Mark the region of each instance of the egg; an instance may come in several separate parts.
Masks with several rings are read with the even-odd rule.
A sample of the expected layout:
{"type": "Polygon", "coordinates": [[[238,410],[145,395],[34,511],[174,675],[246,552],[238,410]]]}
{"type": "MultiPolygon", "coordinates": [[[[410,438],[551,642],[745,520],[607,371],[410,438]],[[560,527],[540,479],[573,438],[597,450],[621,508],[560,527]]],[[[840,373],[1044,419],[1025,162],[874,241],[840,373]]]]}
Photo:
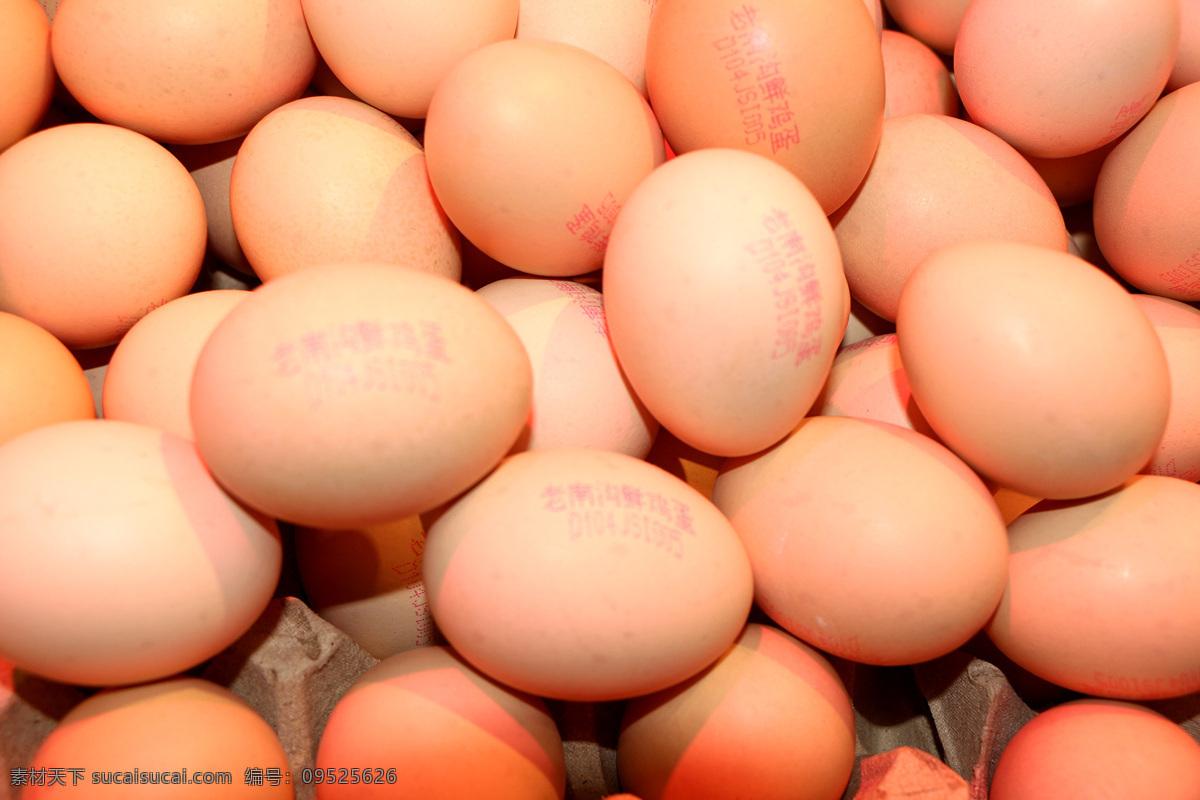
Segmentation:
{"type": "Polygon", "coordinates": [[[884,0],[883,5],[899,28],[940,53],[953,54],[958,33],[962,18],[970,0],[884,0]]]}
{"type": "Polygon", "coordinates": [[[847,324],[849,296],[834,232],[812,192],[787,169],[763,156],[737,149],[709,148],[675,157],[640,184],[616,221],[605,259],[602,288],[613,347],[631,385],[653,417],[680,439],[699,450],[719,456],[746,455],[764,449],[785,436],[805,414],[821,388],[847,324]]]}
{"type": "Polygon", "coordinates": [[[982,475],[1005,487],[1034,497],[1063,499],[1084,497],[1111,490],[1140,470],[1153,454],[1165,428],[1171,398],[1167,360],[1151,324],[1119,283],[1077,256],[1024,243],[977,240],[944,247],[919,264],[902,290],[896,323],[901,358],[915,402],[940,439],[982,475]]]}
{"type": "Polygon", "coordinates": [[[0,311],[0,409],[0,445],[27,431],[60,422],[92,418],[96,416],[90,387],[83,369],[70,352],[57,338],[34,323],[15,315],[0,311]]]}
{"type": "Polygon", "coordinates": [[[218,480],[239,498],[270,515],[309,527],[338,528],[379,524],[431,510],[468,488],[496,465],[513,444],[528,418],[532,395],[532,369],[520,340],[498,312],[468,289],[447,278],[389,263],[358,262],[312,266],[265,283],[221,320],[201,350],[193,376],[190,400],[193,428],[200,451],[218,480]]]}
{"type": "Polygon", "coordinates": [[[425,155],[416,139],[388,115],[362,102],[346,98],[318,96],[299,99],[274,110],[254,126],[237,151],[229,181],[229,204],[234,233],[253,271],[265,282],[316,264],[362,260],[394,263],[458,281],[461,275],[461,241],[431,188],[425,155]]]}
{"type": "Polygon", "coordinates": [[[0,653],[21,668],[56,681],[93,686],[128,684],[163,678],[195,666],[217,654],[244,633],[263,611],[279,579],[283,551],[275,522],[237,504],[215,483],[192,443],[174,435],[132,423],[109,420],[84,420],[59,423],[30,431],[0,446],[0,481],[7,489],[0,499],[0,623],[0,653]]]}
{"type": "Polygon", "coordinates": [[[497,681],[542,697],[585,702],[618,700],[663,689],[692,676],[716,660],[738,636],[750,610],[752,587],[750,564],[734,530],[712,503],[678,478],[629,455],[590,449],[562,448],[522,452],[509,458],[437,518],[428,530],[424,559],[425,582],[434,619],[449,643],[471,664],[497,681]]]}
{"type": "Polygon", "coordinates": [[[50,21],[36,0],[4,0],[0,6],[0,73],[5,79],[0,85],[0,152],[35,130],[48,109],[53,95],[56,76],[50,50],[50,21]]]}
{"type": "Polygon", "coordinates": [[[467,239],[497,261],[530,274],[557,277],[579,276],[600,268],[613,222],[636,185],[666,158],[662,134],[653,112],[629,80],[608,62],[586,50],[565,43],[538,39],[518,39],[489,45],[462,59],[438,86],[428,112],[424,135],[431,185],[449,217],[467,239]]]}
{"type": "Polygon", "coordinates": [[[199,273],[205,250],[206,220],[202,198],[186,169],[164,147],[141,134],[112,124],[78,123],[41,130],[0,153],[0,310],[24,316],[52,333],[72,349],[113,345],[134,323],[152,309],[188,292],[199,273]]]}
{"type": "Polygon", "coordinates": [[[968,642],[989,620],[1004,592],[1007,569],[1007,544],[1003,520],[984,484],[961,460],[935,441],[896,425],[849,417],[809,417],[783,443],[763,453],[725,462],[715,482],[713,501],[729,519],[748,552],[754,573],[756,604],[787,631],[830,654],[867,664],[888,665],[914,664],[944,655],[968,642]]]}
{"type": "Polygon", "coordinates": [[[21,797],[36,800],[79,796],[129,799],[166,797],[291,800],[300,776],[291,776],[284,747],[271,727],[250,705],[226,688],[195,677],[181,677],[132,687],[109,689],[88,697],[71,710],[38,748],[30,770],[61,771],[62,781],[33,782],[23,788],[21,797]],[[264,778],[257,785],[251,778],[255,771],[264,778]]]}
{"type": "Polygon", "coordinates": [[[1200,390],[1200,310],[1182,302],[1145,294],[1136,294],[1132,297],[1152,323],[1163,347],[1168,362],[1171,401],[1167,424],[1156,453],[1140,472],[1170,476],[1192,481],[1200,480],[1200,408],[1196,401],[1200,390]]]}
{"type": "Polygon", "coordinates": [[[244,135],[260,118],[274,108],[300,96],[315,70],[316,54],[299,0],[171,0],[150,5],[126,0],[74,0],[55,11],[52,56],[60,78],[73,97],[100,120],[137,131],[159,141],[186,144],[212,143],[244,135]]]}
{"type": "Polygon", "coordinates": [[[921,41],[903,32],[891,29],[882,31],[881,46],[885,76],[885,118],[908,113],[930,113],[957,116],[959,109],[958,95],[951,74],[940,57],[921,41]]]}

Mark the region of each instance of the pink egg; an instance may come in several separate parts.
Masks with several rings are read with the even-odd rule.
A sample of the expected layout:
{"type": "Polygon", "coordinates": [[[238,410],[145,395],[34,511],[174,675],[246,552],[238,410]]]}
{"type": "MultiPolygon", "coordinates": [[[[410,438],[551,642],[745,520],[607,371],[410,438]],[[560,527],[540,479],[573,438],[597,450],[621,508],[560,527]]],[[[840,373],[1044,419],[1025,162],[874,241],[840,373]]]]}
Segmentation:
{"type": "Polygon", "coordinates": [[[434,618],[448,642],[474,666],[500,682],[542,697],[579,701],[617,700],[657,691],[691,677],[720,657],[741,631],[751,606],[752,578],[746,554],[730,524],[710,502],[683,481],[630,455],[587,449],[555,449],[523,452],[505,460],[495,471],[446,510],[428,529],[423,571],[434,618]]]}
{"type": "Polygon", "coordinates": [[[1133,700],[1177,697],[1200,690],[1200,578],[1193,567],[1200,555],[1200,484],[1156,475],[1137,475],[1112,492],[1078,501],[1043,502],[1010,523],[1009,583],[995,616],[986,627],[989,638],[1015,663],[1044,679],[1084,694],[1133,700]]]}
{"type": "Polygon", "coordinates": [[[103,414],[105,418],[134,422],[168,431],[189,440],[194,440],[191,418],[190,399],[192,375],[203,346],[220,321],[235,307],[251,295],[249,291],[217,290],[186,295],[156,309],[138,321],[122,339],[110,357],[103,385],[103,414]]]}
{"type": "Polygon", "coordinates": [[[1176,300],[1135,293],[1132,297],[1154,325],[1167,358],[1171,384],[1171,403],[1166,428],[1156,453],[1141,472],[1176,477],[1191,481],[1200,480],[1200,310],[1176,300]]]}
{"type": "Polygon", "coordinates": [[[941,656],[963,645],[982,628],[995,609],[1005,588],[1007,553],[1004,522],[984,484],[961,460],[935,441],[898,426],[848,417],[809,417],[779,446],[753,457],[727,460],[717,478],[712,500],[730,520],[750,555],[757,604],[786,630],[826,652],[858,662],[881,665],[913,664],[941,656]]]}
{"type": "Polygon", "coordinates": [[[1096,239],[1108,263],[1121,277],[1142,291],[1187,302],[1200,300],[1200,156],[1195,145],[1200,135],[1200,84],[1190,84],[1162,98],[1146,116],[1104,160],[1097,179],[1093,209],[1096,239]]]}
{"type": "Polygon", "coordinates": [[[679,155],[701,148],[739,148],[772,159],[789,169],[808,186],[827,214],[843,204],[865,175],[879,139],[885,96],[880,37],[864,3],[835,0],[761,0],[753,5],[723,0],[660,0],[650,23],[646,57],[648,95],[673,151],[679,155]]]}
{"type": "Polygon", "coordinates": [[[489,45],[463,59],[438,86],[426,118],[425,140],[432,186],[453,223],[482,251],[505,265],[533,274],[559,277],[585,274],[600,267],[613,222],[636,185],[665,159],[663,136],[648,104],[626,77],[600,57],[567,43],[536,39],[521,39],[489,45]]]}
{"type": "Polygon", "coordinates": [[[374,800],[401,796],[434,800],[458,800],[475,797],[499,800],[562,800],[565,794],[566,770],[562,738],[542,699],[500,684],[475,670],[450,648],[425,646],[386,658],[359,677],[339,699],[323,728],[312,777],[317,800],[374,800]],[[340,777],[349,764],[362,764],[363,779],[353,783],[340,777]]]}
{"type": "Polygon", "coordinates": [[[1083,699],[1048,708],[1022,727],[1001,753],[991,783],[989,800],[1058,800],[1066,795],[1079,800],[1105,800],[1118,797],[1128,800],[1187,800],[1200,794],[1200,745],[1182,727],[1161,714],[1135,704],[1107,700],[1083,699]]]}
{"type": "Polygon", "coordinates": [[[534,370],[533,407],[527,428],[515,449],[542,449],[552,447],[591,447],[621,452],[643,459],[649,451],[659,427],[629,385],[617,361],[610,342],[601,292],[576,282],[530,278],[509,278],[490,283],[476,292],[504,316],[524,344],[534,370]]]}
{"type": "Polygon", "coordinates": [[[1024,156],[1046,183],[1060,206],[1064,208],[1084,203],[1092,199],[1101,168],[1108,155],[1122,139],[1119,137],[1095,150],[1078,155],[1061,158],[1045,158],[1028,155],[1024,156]]]}
{"type": "Polygon", "coordinates": [[[713,666],[681,685],[630,701],[625,710],[616,751],[621,784],[646,800],[690,800],[749,797],[759,800],[841,800],[854,765],[855,723],[849,694],[828,661],[818,652],[776,628],[751,623],[713,666]]]}
{"type": "Polygon", "coordinates": [[[885,76],[885,118],[908,113],[925,113],[957,116],[959,109],[958,95],[951,74],[942,60],[931,48],[912,36],[897,30],[883,30],[881,44],[885,76]]]}
{"type": "Polygon", "coordinates": [[[205,0],[171,0],[147,4],[125,0],[74,0],[55,12],[52,45],[54,62],[60,78],[73,97],[100,120],[136,130],[158,141],[191,144],[213,143],[246,134],[257,121],[275,107],[299,97],[313,75],[317,57],[299,0],[242,0],[218,3],[205,0]]]}
{"type": "Polygon", "coordinates": [[[897,317],[897,334],[902,360],[914,399],[939,438],[976,470],[999,485],[1031,496],[1062,499],[1084,497],[1113,489],[1141,469],[1155,451],[1166,425],[1170,390],[1167,360],[1152,326],[1121,284],[1074,255],[1016,242],[971,241],[941,249],[918,265],[903,289],[897,317]]]}
{"type": "Polygon", "coordinates": [[[725,456],[755,453],[780,440],[804,415],[821,388],[847,323],[849,300],[836,241],[828,221],[812,193],[789,171],[761,155],[733,149],[712,148],[682,155],[662,166],[639,186],[616,222],[605,261],[603,288],[613,346],[631,384],[652,415],[679,438],[705,452],[725,456]]]}
{"type": "Polygon", "coordinates": [[[1019,150],[1039,157],[1062,158],[1095,150],[1128,130],[1148,111],[1164,87],[1179,49],[1180,27],[1180,0],[1152,0],[1134,5],[1118,0],[1060,5],[1034,0],[972,0],[964,14],[954,48],[954,70],[962,105],[976,123],[996,133],[1019,150]]]}
{"type": "Polygon", "coordinates": [[[935,50],[948,55],[953,53],[960,25],[969,0],[884,0],[884,6],[900,29],[935,50]]]}
{"type": "Polygon", "coordinates": [[[916,266],[934,251],[951,244],[972,239],[1004,239],[1066,251],[1068,234],[1055,198],[1033,168],[1014,149],[997,136],[969,122],[942,115],[908,114],[884,120],[882,136],[872,166],[852,198],[831,216],[851,293],[855,298],[882,317],[894,321],[903,285],[916,266]]]}
{"type": "Polygon", "coordinates": [[[1165,91],[1171,92],[1188,84],[1200,81],[1200,0],[1181,0],[1181,35],[1180,48],[1171,74],[1165,91]]]}
{"type": "Polygon", "coordinates": [[[461,239],[431,190],[425,157],[417,140],[392,118],[367,104],[344,97],[306,97],[278,108],[254,126],[237,153],[229,184],[230,208],[235,234],[253,271],[265,282],[315,264],[361,260],[393,263],[456,280],[461,276],[461,239]]]}
{"type": "Polygon", "coordinates": [[[85,349],[114,344],[139,319],[154,308],[187,293],[198,276],[205,251],[206,227],[203,199],[185,167],[162,146],[143,135],[115,125],[80,123],[44,129],[0,153],[0,309],[28,318],[54,334],[70,348],[85,349]]]}
{"type": "Polygon", "coordinates": [[[0,447],[0,519],[0,654],[28,671],[62,682],[98,686],[134,683],[166,677],[195,666],[217,654],[246,632],[269,602],[279,578],[283,554],[276,523],[240,506],[215,483],[191,442],[146,426],[111,420],[85,420],[46,426],[20,436],[0,447]]]}
{"type": "Polygon", "coordinates": [[[262,285],[220,322],[201,351],[192,380],[192,422],[198,447],[217,478],[234,494],[271,515],[310,527],[336,528],[378,524],[430,510],[463,491],[494,467],[514,443],[529,414],[532,378],[528,357],[511,327],[482,298],[447,278],[392,264],[363,262],[308,267],[262,285]]]}

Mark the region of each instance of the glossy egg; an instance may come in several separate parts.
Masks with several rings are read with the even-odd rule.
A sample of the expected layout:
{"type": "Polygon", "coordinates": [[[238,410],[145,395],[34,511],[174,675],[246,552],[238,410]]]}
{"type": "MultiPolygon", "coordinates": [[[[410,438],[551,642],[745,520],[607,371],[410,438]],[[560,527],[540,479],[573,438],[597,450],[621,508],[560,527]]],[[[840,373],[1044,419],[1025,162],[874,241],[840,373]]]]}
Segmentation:
{"type": "Polygon", "coordinates": [[[819,392],[846,326],[850,302],[835,236],[819,204],[802,182],[780,165],[757,154],[734,149],[713,148],[680,155],[660,168],[638,187],[617,220],[605,259],[603,289],[613,346],[631,384],[652,415],[683,441],[705,452],[723,456],[745,455],[764,449],[782,438],[804,415],[819,392]]]}
{"type": "Polygon", "coordinates": [[[0,499],[0,599],[0,653],[26,670],[60,682],[100,686],[132,683],[162,678],[193,667],[226,648],[249,628],[270,600],[281,572],[282,550],[275,523],[238,505],[215,483],[191,442],[149,427],[112,420],[85,420],[51,425],[27,433],[0,446],[0,480],[8,489],[0,499]]]}
{"type": "Polygon", "coordinates": [[[510,325],[482,299],[452,280],[394,264],[362,262],[308,267],[262,285],[219,323],[200,353],[191,387],[192,422],[198,447],[217,478],[235,495],[273,516],[310,527],[337,528],[384,523],[432,509],[469,487],[496,465],[516,440],[529,414],[533,381],[527,354],[510,325]]]}
{"type": "Polygon", "coordinates": [[[1165,428],[1171,394],[1166,357],[1151,324],[1119,283],[1087,262],[1070,254],[1014,242],[972,241],[941,249],[917,266],[901,294],[897,323],[898,343],[913,397],[938,437],[981,474],[1000,485],[1034,497],[1065,499],[1089,496],[1114,488],[1142,468],[1155,451],[1165,428]]]}
{"type": "Polygon", "coordinates": [[[1200,580],[1191,566],[1200,556],[1200,485],[1182,479],[1139,474],[1112,492],[1078,501],[1042,502],[1014,520],[1009,527],[1010,551],[1008,587],[987,632],[992,641],[1014,662],[1044,679],[1085,694],[1131,700],[1177,697],[1200,690],[1200,613],[1200,580]]]}
{"type": "Polygon", "coordinates": [[[835,0],[765,0],[752,5],[723,0],[660,0],[652,17],[647,42],[646,66],[648,95],[673,151],[679,154],[710,147],[739,148],[774,160],[802,179],[828,214],[845,202],[865,174],[879,140],[885,97],[880,37],[864,3],[835,0]]]}
{"type": "Polygon", "coordinates": [[[505,460],[492,474],[448,508],[429,528],[424,556],[425,581],[434,618],[449,643],[477,668],[501,682],[539,696],[574,701],[607,701],[658,691],[690,677],[717,659],[739,634],[751,607],[752,579],[746,553],[729,523],[709,501],[680,479],[629,455],[588,449],[527,450],[505,460]]]}
{"type": "Polygon", "coordinates": [[[751,623],[713,666],[681,685],[631,701],[624,712],[616,759],[622,785],[646,800],[711,800],[753,797],[757,800],[837,800],[842,797],[854,765],[855,725],[850,696],[836,673],[823,655],[774,627],[751,623]]]}

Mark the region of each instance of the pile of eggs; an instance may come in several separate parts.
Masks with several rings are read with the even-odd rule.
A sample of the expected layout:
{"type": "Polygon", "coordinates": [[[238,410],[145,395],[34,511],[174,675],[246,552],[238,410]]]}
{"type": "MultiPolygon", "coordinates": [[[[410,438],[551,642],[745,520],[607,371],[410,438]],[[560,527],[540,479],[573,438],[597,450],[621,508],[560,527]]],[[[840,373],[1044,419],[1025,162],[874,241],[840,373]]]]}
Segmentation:
{"type": "MultiPolygon", "coordinates": [[[[324,728],[315,768],[362,770],[356,783],[322,782],[317,797],[563,798],[564,747],[544,701],[627,702],[617,753],[622,788],[640,798],[835,798],[845,792],[856,758],[853,705],[828,656],[873,666],[915,665],[956,651],[982,632],[1016,665],[1086,698],[1043,710],[1003,752],[991,786],[995,800],[1132,785],[1159,799],[1200,793],[1200,743],[1140,702],[1200,692],[1200,224],[1200,1],[1064,3],[1026,0],[620,0],[457,0],[450,2],[0,0],[0,659],[43,678],[96,690],[47,737],[33,764],[95,771],[288,769],[273,730],[228,690],[186,675],[245,634],[277,591],[289,530],[308,601],[381,661],[340,697],[324,728]],[[80,360],[109,348],[99,420],[80,360]],[[670,439],[713,469],[680,476],[655,447],[670,439]],[[196,290],[202,270],[216,261],[255,289],[196,290]]],[[[276,781],[247,794],[293,797],[294,787],[276,781]]],[[[69,785],[27,787],[30,799],[71,793],[69,785]]]]}

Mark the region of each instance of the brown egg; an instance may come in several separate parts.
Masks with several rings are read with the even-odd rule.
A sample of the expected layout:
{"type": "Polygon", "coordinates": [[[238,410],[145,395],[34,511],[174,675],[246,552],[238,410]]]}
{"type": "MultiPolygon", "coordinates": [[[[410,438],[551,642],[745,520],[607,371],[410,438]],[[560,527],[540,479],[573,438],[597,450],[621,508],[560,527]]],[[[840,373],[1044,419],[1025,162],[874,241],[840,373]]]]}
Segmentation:
{"type": "Polygon", "coordinates": [[[64,85],[85,108],[103,121],[133,129],[162,142],[197,144],[217,142],[243,135],[271,109],[300,96],[313,75],[317,55],[307,28],[299,0],[238,0],[234,2],[211,2],[207,0],[171,0],[148,4],[126,0],[73,0],[56,11],[52,44],[53,60],[64,85]]]}
{"type": "Polygon", "coordinates": [[[1134,294],[1133,299],[1152,323],[1163,347],[1167,359],[1171,383],[1171,404],[1165,431],[1155,454],[1140,472],[1175,477],[1194,482],[1200,480],[1200,310],[1182,302],[1145,294],[1134,294]]]}
{"type": "Polygon", "coordinates": [[[1190,84],[1162,98],[1146,116],[1105,159],[1097,177],[1093,208],[1096,240],[1109,264],[1122,278],[1142,291],[1187,302],[1200,300],[1200,154],[1195,146],[1200,137],[1200,84],[1190,84]]]}
{"type": "Polygon", "coordinates": [[[753,457],[727,460],[718,476],[712,500],[730,520],[746,548],[754,571],[756,604],[792,634],[830,654],[867,664],[888,665],[914,664],[944,655],[968,642],[988,621],[1004,592],[1007,567],[1007,542],[1003,520],[988,490],[968,466],[937,442],[899,426],[852,417],[809,417],[780,445],[753,457]]]}
{"type": "Polygon", "coordinates": [[[289,777],[289,763],[281,741],[269,724],[246,702],[226,688],[198,678],[182,677],[154,683],[105,691],[92,695],[72,709],[41,744],[31,764],[33,770],[62,770],[64,781],[26,785],[21,797],[36,800],[77,797],[125,799],[178,797],[229,800],[291,800],[300,775],[289,777]],[[249,777],[256,771],[264,777],[257,786],[249,777]]]}
{"type": "Polygon", "coordinates": [[[94,418],[95,414],[91,390],[83,370],[67,348],[51,334],[32,322],[12,314],[0,312],[0,410],[0,445],[27,431],[47,425],[70,420],[94,418]]]}
{"type": "Polygon", "coordinates": [[[230,181],[230,208],[236,236],[253,270],[264,282],[315,264],[363,260],[393,263],[456,280],[461,277],[461,252],[458,231],[450,224],[430,186],[426,160],[418,142],[398,122],[365,103],[340,97],[318,96],[299,99],[275,110],[254,127],[237,153],[230,181]]]}
{"type": "Polygon", "coordinates": [[[600,268],[612,223],[636,185],[665,159],[663,136],[648,104],[624,75],[598,56],[570,44],[536,39],[520,39],[490,45],[463,59],[437,88],[426,119],[425,142],[432,186],[452,222],[482,251],[505,265],[533,274],[558,277],[581,275],[600,268]]]}
{"type": "Polygon", "coordinates": [[[938,437],[976,470],[999,485],[1033,496],[1060,499],[1084,497],[1113,489],[1135,473],[1151,458],[1166,426],[1170,393],[1167,361],[1152,325],[1119,283],[1076,256],[1017,242],[975,241],[945,247],[919,264],[903,290],[897,318],[897,334],[902,360],[914,399],[938,437]]]}
{"type": "Polygon", "coordinates": [[[449,507],[429,528],[424,556],[425,581],[434,618],[449,643],[470,663],[500,682],[543,697],[577,701],[617,700],[664,689],[699,672],[718,658],[741,632],[751,606],[752,580],[749,562],[732,526],[710,502],[681,480],[632,456],[592,449],[554,449],[523,452],[507,459],[483,481],[449,507]]]}
{"type": "Polygon", "coordinates": [[[0,154],[0,309],[28,318],[53,333],[71,349],[112,345],[149,310],[187,293],[199,273],[205,250],[206,226],[203,199],[185,167],[162,146],[141,134],[111,124],[81,123],[49,128],[29,136],[0,154]]]}
{"type": "Polygon", "coordinates": [[[851,199],[831,216],[851,293],[863,304],[886,319],[894,320],[905,280],[922,260],[944,246],[972,239],[1005,239],[1067,251],[1068,234],[1055,198],[1031,166],[1004,140],[969,122],[942,115],[908,114],[885,120],[880,145],[868,174],[851,199]]]}
{"type": "Polygon", "coordinates": [[[885,118],[908,113],[924,113],[957,116],[959,109],[958,95],[951,74],[939,56],[926,45],[910,35],[894,30],[884,30],[881,35],[881,45],[885,76],[885,118]]]}
{"type": "Polygon", "coordinates": [[[565,794],[566,769],[562,738],[542,699],[503,685],[475,670],[449,647],[423,647],[386,658],[363,674],[336,703],[322,732],[313,775],[317,800],[368,800],[403,797],[427,800],[458,800],[475,797],[493,800],[562,800],[565,794]],[[348,764],[362,764],[370,779],[352,783],[339,777],[348,764]]]}
{"type": "Polygon", "coordinates": [[[1069,14],[1062,7],[1037,0],[972,0],[963,16],[954,51],[954,70],[961,101],[973,121],[999,135],[1022,152],[1041,157],[1062,158],[1095,150],[1128,130],[1148,111],[1164,87],[1179,49],[1180,25],[1180,0],[1150,0],[1133,6],[1123,0],[1107,0],[1074,6],[1069,14]]]}
{"type": "Polygon", "coordinates": [[[1044,158],[1028,155],[1024,156],[1046,183],[1060,206],[1065,208],[1087,202],[1092,199],[1100,170],[1108,155],[1123,138],[1119,137],[1095,150],[1078,155],[1061,158],[1044,158]]]}
{"type": "Polygon", "coordinates": [[[648,36],[646,62],[648,96],[673,151],[679,155],[699,148],[724,147],[744,149],[772,159],[796,174],[814,194],[827,214],[843,204],[866,174],[879,139],[885,96],[880,38],[863,3],[834,0],[763,0],[752,5],[724,0],[661,0],[654,11],[648,36]]]}
{"type": "Polygon", "coordinates": [[[953,53],[956,39],[963,15],[970,0],[884,0],[884,6],[900,29],[937,51],[948,55],[953,53]]]}
{"type": "Polygon", "coordinates": [[[146,315],[129,330],[112,353],[104,379],[102,400],[104,418],[138,423],[170,432],[189,440],[195,440],[191,423],[190,398],[192,375],[203,346],[220,321],[235,307],[251,295],[249,291],[217,290],[190,294],[167,303],[146,315]]]}
{"type": "Polygon", "coordinates": [[[246,632],[270,599],[280,576],[282,549],[275,522],[241,508],[214,482],[192,443],[174,435],[132,423],[109,420],[63,422],[31,431],[0,446],[0,519],[0,653],[23,669],[60,682],[100,686],[134,683],[166,677],[195,666],[217,654],[246,632]]]}
{"type": "Polygon", "coordinates": [[[616,751],[621,784],[646,800],[681,800],[750,797],[760,800],[841,800],[855,762],[855,722],[849,694],[826,657],[776,628],[751,623],[713,666],[681,685],[630,701],[625,710],[616,751]]]}
{"type": "Polygon", "coordinates": [[[780,440],[802,418],[820,390],[846,326],[849,300],[834,232],[812,193],[791,173],[768,158],[743,150],[710,148],[679,156],[659,168],[637,188],[616,222],[606,256],[603,278],[606,312],[614,349],[629,381],[651,414],[666,428],[694,448],[719,456],[744,455],[761,450],[780,440]]]}
{"type": "Polygon", "coordinates": [[[1180,48],[1171,74],[1166,87],[1168,93],[1189,84],[1200,81],[1200,0],[1181,0],[1181,33],[1180,48]]]}
{"type": "Polygon", "coordinates": [[[264,284],[220,322],[201,352],[192,381],[192,421],[198,447],[215,475],[235,495],[271,515],[310,527],[337,528],[379,524],[433,509],[468,488],[494,467],[513,444],[528,418],[533,387],[529,358],[513,330],[485,300],[450,279],[393,264],[362,262],[309,267],[264,284]]]}
{"type": "Polygon", "coordinates": [[[35,130],[49,107],[55,84],[55,72],[50,50],[50,21],[36,0],[1,0],[0,7],[0,80],[0,152],[35,130]]]}
{"type": "Polygon", "coordinates": [[[442,0],[432,3],[409,0],[358,0],[350,5],[334,0],[302,0],[304,15],[320,53],[336,77],[357,97],[389,114],[410,118],[425,118],[434,91],[448,72],[464,57],[487,44],[514,38],[519,10],[519,0],[442,0]]]}

